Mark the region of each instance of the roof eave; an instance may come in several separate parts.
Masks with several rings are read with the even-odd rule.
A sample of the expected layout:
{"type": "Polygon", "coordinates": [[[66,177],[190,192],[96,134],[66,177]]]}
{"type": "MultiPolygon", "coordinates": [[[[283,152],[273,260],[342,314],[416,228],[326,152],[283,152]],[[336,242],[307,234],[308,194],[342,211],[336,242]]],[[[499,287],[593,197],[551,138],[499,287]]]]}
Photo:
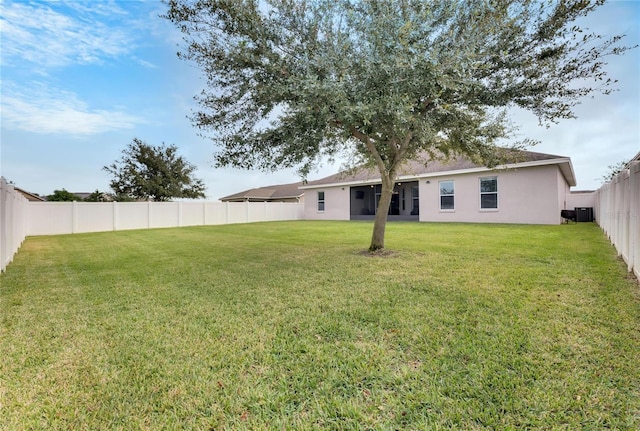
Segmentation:
{"type": "MultiPolygon", "coordinates": [[[[285,199],[299,199],[302,195],[303,197],[303,193],[297,196],[278,196],[266,198],[257,198],[261,201],[277,201],[285,199]]],[[[252,198],[252,199],[256,199],[256,198],[252,198]]]]}
{"type": "Polygon", "coordinates": [[[270,196],[266,197],[256,196],[251,196],[227,197],[220,198],[219,200],[223,202],[236,202],[259,201],[267,201],[285,199],[298,199],[302,197],[304,193],[300,193],[299,195],[283,196],[270,196]]]}

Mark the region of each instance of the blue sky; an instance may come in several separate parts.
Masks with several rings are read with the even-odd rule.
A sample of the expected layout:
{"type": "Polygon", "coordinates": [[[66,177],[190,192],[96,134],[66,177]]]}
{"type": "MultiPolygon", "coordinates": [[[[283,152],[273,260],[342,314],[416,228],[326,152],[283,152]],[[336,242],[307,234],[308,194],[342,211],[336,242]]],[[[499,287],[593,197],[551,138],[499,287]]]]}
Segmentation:
{"type": "MultiPolygon", "coordinates": [[[[246,189],[265,185],[298,181],[299,177],[291,169],[273,173],[213,168],[212,163],[213,143],[199,136],[187,117],[199,108],[193,99],[206,84],[199,71],[175,56],[181,45],[181,36],[169,22],[158,17],[166,8],[160,1],[16,1],[0,0],[1,62],[1,129],[0,168],[2,176],[27,190],[44,195],[63,188],[75,192],[108,191],[109,175],[101,168],[119,158],[122,150],[136,137],[153,145],[174,144],[185,158],[198,167],[196,174],[207,186],[207,199],[214,199],[246,189]]],[[[543,142],[530,150],[571,157],[578,181],[577,189],[596,189],[608,166],[632,157],[640,150],[640,48],[623,56],[610,58],[607,69],[612,77],[619,80],[619,91],[611,95],[586,99],[576,110],[579,119],[563,121],[548,129],[538,126],[536,118],[524,112],[513,112],[513,120],[522,126],[521,134],[543,142]]],[[[589,19],[589,28],[606,35],[627,33],[626,44],[640,44],[640,1],[608,3],[589,19]]],[[[335,173],[341,164],[325,164],[309,176],[311,180],[335,173]]]]}

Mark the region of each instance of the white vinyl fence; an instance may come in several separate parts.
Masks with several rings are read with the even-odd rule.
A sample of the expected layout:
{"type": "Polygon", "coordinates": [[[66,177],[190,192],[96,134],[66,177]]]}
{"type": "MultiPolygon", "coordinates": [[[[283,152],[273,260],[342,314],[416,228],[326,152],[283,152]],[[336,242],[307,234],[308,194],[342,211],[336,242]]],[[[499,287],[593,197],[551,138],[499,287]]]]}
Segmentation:
{"type": "Polygon", "coordinates": [[[124,230],[191,226],[290,220],[298,220],[303,218],[304,205],[299,203],[249,202],[236,203],[228,202],[138,202],[133,203],[113,202],[92,203],[88,202],[29,202],[27,235],[49,235],[124,230]]]}
{"type": "Polygon", "coordinates": [[[6,267],[12,260],[27,235],[27,222],[28,201],[23,195],[16,191],[12,185],[8,184],[4,178],[0,178],[0,271],[4,271],[6,267]]]}
{"type": "Polygon", "coordinates": [[[92,203],[88,202],[30,202],[2,178],[0,192],[0,246],[1,272],[10,263],[27,235],[48,235],[82,233],[120,230],[242,223],[269,221],[300,220],[304,218],[304,205],[299,203],[251,202],[242,203],[202,202],[139,202],[133,203],[111,202],[92,203]]]}
{"type": "Polygon", "coordinates": [[[596,203],[595,212],[597,221],[628,266],[628,270],[633,271],[640,280],[640,160],[636,160],[629,163],[629,169],[625,169],[611,181],[603,185],[596,193],[596,203]]]}

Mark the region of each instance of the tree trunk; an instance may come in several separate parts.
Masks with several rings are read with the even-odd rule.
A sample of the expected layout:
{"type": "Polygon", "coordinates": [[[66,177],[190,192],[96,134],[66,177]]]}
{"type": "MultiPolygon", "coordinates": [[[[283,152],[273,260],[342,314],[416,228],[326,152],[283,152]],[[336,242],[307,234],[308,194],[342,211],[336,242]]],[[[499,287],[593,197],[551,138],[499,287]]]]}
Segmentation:
{"type": "Polygon", "coordinates": [[[387,219],[395,183],[394,182],[393,178],[383,176],[381,194],[376,213],[371,242],[369,249],[371,253],[384,248],[384,241],[387,219]]]}

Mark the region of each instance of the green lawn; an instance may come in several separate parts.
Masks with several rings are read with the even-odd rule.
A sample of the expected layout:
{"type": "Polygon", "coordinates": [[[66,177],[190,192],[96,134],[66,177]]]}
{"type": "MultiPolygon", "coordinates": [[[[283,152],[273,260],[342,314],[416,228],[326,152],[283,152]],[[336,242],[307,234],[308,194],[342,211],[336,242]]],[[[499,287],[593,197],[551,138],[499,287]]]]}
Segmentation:
{"type": "Polygon", "coordinates": [[[0,429],[150,429],[385,429],[640,429],[640,290],[597,225],[585,223],[555,226],[389,223],[386,247],[394,253],[383,257],[362,255],[371,235],[371,223],[302,221],[28,238],[0,281],[0,429]]]}

